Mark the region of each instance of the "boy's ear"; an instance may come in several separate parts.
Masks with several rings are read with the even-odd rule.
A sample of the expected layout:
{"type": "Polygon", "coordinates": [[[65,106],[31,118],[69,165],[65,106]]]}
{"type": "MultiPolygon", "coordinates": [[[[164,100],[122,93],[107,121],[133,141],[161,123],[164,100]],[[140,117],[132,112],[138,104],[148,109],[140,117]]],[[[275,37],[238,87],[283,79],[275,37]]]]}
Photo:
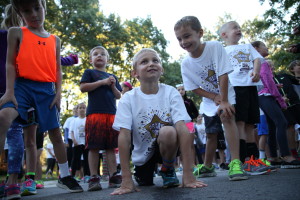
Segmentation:
{"type": "Polygon", "coordinates": [[[226,37],[226,33],[224,32],[221,33],[221,38],[225,38],[226,37]]]}
{"type": "Polygon", "coordinates": [[[203,29],[200,29],[199,32],[199,36],[202,37],[203,37],[204,32],[203,29]]]}
{"type": "Polygon", "coordinates": [[[132,70],[131,72],[131,76],[135,78],[139,78],[138,77],[135,70],[132,70]]]}

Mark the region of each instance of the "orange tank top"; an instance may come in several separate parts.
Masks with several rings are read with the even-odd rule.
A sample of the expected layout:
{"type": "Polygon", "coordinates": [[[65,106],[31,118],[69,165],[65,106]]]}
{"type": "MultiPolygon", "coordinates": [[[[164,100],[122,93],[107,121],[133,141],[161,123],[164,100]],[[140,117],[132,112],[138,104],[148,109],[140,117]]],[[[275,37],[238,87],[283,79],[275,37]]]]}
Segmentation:
{"type": "Polygon", "coordinates": [[[17,57],[16,58],[16,67],[17,77],[19,77],[35,81],[42,82],[56,82],[56,71],[57,67],[56,62],[56,37],[53,35],[48,36],[50,37],[44,38],[38,36],[33,33],[26,27],[22,27],[22,39],[17,57]]]}

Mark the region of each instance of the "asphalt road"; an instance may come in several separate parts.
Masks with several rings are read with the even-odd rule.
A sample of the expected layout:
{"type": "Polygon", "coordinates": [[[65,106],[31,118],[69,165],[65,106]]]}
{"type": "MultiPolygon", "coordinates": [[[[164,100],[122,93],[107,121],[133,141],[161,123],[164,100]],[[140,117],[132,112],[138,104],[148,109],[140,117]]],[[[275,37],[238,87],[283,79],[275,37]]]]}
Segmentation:
{"type": "MultiPolygon", "coordinates": [[[[228,181],[227,171],[217,171],[217,177],[203,178],[201,180],[208,184],[208,187],[195,189],[183,188],[174,188],[166,189],[162,188],[162,181],[161,177],[154,178],[155,186],[139,187],[142,191],[124,195],[116,196],[109,195],[114,190],[107,187],[109,183],[105,182],[101,183],[103,188],[101,191],[87,192],[87,184],[83,183],[80,183],[85,191],[81,193],[69,193],[66,191],[55,186],[55,181],[47,182],[45,184],[45,188],[39,190],[37,195],[22,197],[25,200],[29,199],[48,200],[93,200],[97,199],[106,200],[110,199],[117,200],[191,200],[208,199],[237,200],[300,200],[300,169],[280,169],[276,172],[273,172],[268,175],[251,176],[249,180],[239,181],[228,181]]],[[[181,176],[179,173],[178,177],[181,182],[181,176]]]]}

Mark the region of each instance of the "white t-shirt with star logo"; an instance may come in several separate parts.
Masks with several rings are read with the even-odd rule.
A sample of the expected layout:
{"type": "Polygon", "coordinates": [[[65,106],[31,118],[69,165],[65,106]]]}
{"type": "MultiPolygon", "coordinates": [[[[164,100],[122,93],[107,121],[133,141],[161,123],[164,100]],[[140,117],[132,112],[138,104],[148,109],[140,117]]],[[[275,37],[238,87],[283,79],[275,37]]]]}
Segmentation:
{"type": "Polygon", "coordinates": [[[130,91],[125,93],[120,100],[113,125],[113,128],[119,131],[121,127],[132,131],[134,149],[132,153],[132,161],[134,165],[140,166],[146,163],[151,158],[155,151],[155,144],[160,128],[167,125],[172,126],[177,122],[182,120],[186,122],[192,121],[187,112],[182,98],[179,92],[174,87],[163,84],[159,84],[159,90],[157,94],[148,95],[143,93],[139,86],[130,91]]]}
{"type": "Polygon", "coordinates": [[[251,74],[253,70],[254,64],[254,60],[258,58],[262,59],[263,58],[251,44],[241,44],[237,45],[232,45],[225,47],[226,51],[229,56],[229,58],[234,70],[233,72],[229,74],[229,79],[233,86],[253,86],[262,85],[262,81],[256,82],[252,82],[251,74]]]}
{"type": "MultiPolygon", "coordinates": [[[[201,56],[197,58],[193,58],[188,55],[184,58],[181,64],[181,72],[185,90],[189,91],[195,89],[200,88],[208,92],[220,94],[218,77],[222,75],[232,73],[233,69],[229,61],[228,55],[223,47],[220,42],[214,41],[205,42],[205,47],[201,56]]],[[[200,112],[208,116],[214,116],[216,113],[218,108],[212,100],[204,97],[201,105],[200,112]]],[[[235,104],[235,93],[232,86],[229,81],[228,86],[228,100],[230,104],[235,104]]]]}

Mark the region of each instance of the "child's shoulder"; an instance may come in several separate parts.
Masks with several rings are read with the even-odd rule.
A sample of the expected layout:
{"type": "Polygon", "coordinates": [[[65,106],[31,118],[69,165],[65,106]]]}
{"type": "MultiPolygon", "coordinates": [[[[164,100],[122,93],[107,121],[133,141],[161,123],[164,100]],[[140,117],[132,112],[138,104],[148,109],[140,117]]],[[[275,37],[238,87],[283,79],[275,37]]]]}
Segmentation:
{"type": "Polygon", "coordinates": [[[8,34],[12,35],[19,36],[22,34],[22,29],[19,27],[12,27],[8,29],[8,34]]]}

